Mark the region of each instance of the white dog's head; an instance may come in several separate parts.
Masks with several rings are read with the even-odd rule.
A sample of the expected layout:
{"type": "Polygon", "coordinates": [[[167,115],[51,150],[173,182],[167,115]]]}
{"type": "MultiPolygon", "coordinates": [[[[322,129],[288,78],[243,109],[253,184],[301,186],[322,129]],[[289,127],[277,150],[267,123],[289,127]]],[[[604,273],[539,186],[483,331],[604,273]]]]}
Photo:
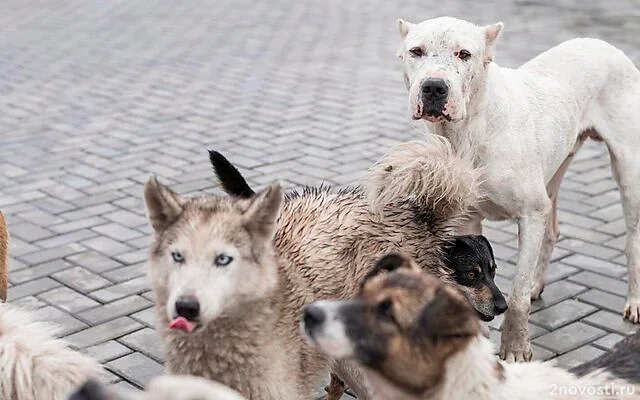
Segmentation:
{"type": "Polygon", "coordinates": [[[424,119],[433,123],[448,121],[460,121],[466,118],[468,102],[484,83],[486,68],[492,61],[493,53],[493,45],[503,26],[501,22],[485,27],[481,27],[466,21],[448,17],[441,17],[415,24],[402,20],[398,21],[400,33],[404,41],[397,56],[403,61],[405,82],[410,95],[410,111],[413,119],[424,119]]]}

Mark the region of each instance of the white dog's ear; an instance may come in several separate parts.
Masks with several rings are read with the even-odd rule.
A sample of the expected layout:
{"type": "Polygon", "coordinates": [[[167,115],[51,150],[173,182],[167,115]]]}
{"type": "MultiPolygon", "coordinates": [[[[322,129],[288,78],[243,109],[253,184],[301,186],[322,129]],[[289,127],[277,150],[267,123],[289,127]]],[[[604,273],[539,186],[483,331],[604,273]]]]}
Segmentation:
{"type": "Polygon", "coordinates": [[[415,25],[415,24],[406,21],[402,19],[398,19],[398,27],[400,34],[402,38],[405,38],[407,35],[415,25]]]}
{"type": "Polygon", "coordinates": [[[486,46],[484,64],[487,65],[493,61],[493,50],[494,44],[496,40],[499,36],[502,30],[504,25],[502,22],[498,22],[498,23],[484,27],[486,46]]]}
{"type": "Polygon", "coordinates": [[[486,43],[488,47],[493,45],[493,44],[500,34],[502,30],[504,25],[501,21],[497,23],[492,25],[489,25],[484,28],[485,32],[486,43]]]}

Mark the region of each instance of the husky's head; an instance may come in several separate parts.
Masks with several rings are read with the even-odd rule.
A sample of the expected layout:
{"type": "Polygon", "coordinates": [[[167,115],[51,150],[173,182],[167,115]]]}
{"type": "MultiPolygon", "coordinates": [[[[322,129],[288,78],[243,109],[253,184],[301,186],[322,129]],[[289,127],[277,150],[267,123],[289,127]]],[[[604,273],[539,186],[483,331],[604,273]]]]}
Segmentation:
{"type": "Polygon", "coordinates": [[[272,243],[283,197],[280,185],[275,183],[249,199],[241,199],[225,197],[182,197],[152,177],[146,183],[144,194],[150,223],[155,233],[154,242],[149,253],[149,268],[157,305],[166,311],[169,328],[189,333],[197,332],[219,317],[236,313],[243,306],[260,300],[277,286],[277,263],[272,243]]]}

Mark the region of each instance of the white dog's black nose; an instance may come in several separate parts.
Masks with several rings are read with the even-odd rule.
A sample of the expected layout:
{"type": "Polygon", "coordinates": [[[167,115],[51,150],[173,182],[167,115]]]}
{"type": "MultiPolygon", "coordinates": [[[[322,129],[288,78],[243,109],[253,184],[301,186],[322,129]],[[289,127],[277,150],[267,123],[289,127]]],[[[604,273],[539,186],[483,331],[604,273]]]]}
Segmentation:
{"type": "Polygon", "coordinates": [[[430,103],[430,104],[444,107],[444,102],[447,97],[449,89],[444,79],[438,78],[429,78],[424,81],[422,88],[423,103],[430,103]]]}
{"type": "Polygon", "coordinates": [[[175,305],[176,313],[181,316],[191,321],[195,320],[199,315],[200,310],[200,306],[198,301],[195,297],[191,296],[181,296],[176,300],[175,305]]]}
{"type": "Polygon", "coordinates": [[[325,319],[325,313],[323,309],[315,305],[311,304],[304,309],[304,323],[306,328],[309,329],[322,324],[325,319]]]}

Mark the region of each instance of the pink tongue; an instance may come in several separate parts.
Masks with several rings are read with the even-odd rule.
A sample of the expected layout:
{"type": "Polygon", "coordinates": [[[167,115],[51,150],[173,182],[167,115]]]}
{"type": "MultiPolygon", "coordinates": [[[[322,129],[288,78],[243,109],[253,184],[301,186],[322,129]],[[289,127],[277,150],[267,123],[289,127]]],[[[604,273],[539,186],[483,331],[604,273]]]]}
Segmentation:
{"type": "Polygon", "coordinates": [[[196,324],[190,321],[183,317],[177,317],[170,323],[169,328],[171,329],[175,329],[183,331],[190,333],[194,331],[196,328],[196,324]]]}

